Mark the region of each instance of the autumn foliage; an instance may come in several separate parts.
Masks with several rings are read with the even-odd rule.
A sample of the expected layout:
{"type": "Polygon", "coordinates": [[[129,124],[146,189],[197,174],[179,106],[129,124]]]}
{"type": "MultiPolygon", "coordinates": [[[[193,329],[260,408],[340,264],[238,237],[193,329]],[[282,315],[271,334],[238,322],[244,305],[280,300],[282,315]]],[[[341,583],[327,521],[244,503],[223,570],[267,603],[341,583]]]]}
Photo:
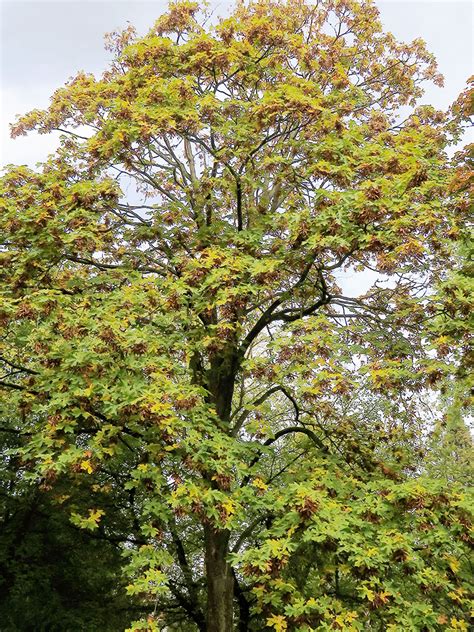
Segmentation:
{"type": "Polygon", "coordinates": [[[472,167],[467,149],[451,161],[448,148],[458,142],[471,114],[469,89],[446,114],[419,103],[426,80],[442,84],[434,59],[420,39],[404,45],[383,30],[372,2],[349,0],[258,2],[238,4],[227,18],[207,17],[195,2],[174,2],[143,38],[131,28],[107,37],[113,61],[100,78],[82,72],[53,94],[49,108],[24,115],[12,127],[12,134],[61,132],[58,150],[36,169],[9,165],[1,178],[0,255],[0,353],[3,432],[17,437],[7,448],[19,489],[35,490],[62,526],[106,541],[123,555],[122,574],[128,590],[121,627],[114,621],[100,629],[243,631],[378,630],[468,630],[472,503],[468,476],[458,474],[457,463],[469,464],[471,444],[461,417],[468,403],[470,281],[466,266],[468,243],[465,227],[471,209],[472,167]]]}

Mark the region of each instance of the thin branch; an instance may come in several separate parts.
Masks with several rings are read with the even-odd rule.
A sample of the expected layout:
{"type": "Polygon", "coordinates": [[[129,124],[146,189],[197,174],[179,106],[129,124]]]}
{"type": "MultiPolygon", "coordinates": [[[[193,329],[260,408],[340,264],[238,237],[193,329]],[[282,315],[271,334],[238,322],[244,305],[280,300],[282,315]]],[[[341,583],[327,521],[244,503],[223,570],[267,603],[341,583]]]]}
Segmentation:
{"type": "MultiPolygon", "coordinates": [[[[273,387],[264,393],[258,398],[248,405],[250,406],[258,406],[263,403],[274,393],[282,389],[279,385],[274,387],[273,387]]],[[[235,437],[250,413],[250,410],[245,410],[239,417],[236,422],[232,430],[231,435],[235,437]]]]}
{"type": "MultiPolygon", "coordinates": [[[[277,320],[284,320],[291,323],[291,318],[287,317],[282,318],[281,315],[285,312],[280,312],[274,313],[276,309],[292,296],[294,291],[303,285],[316,259],[313,257],[303,271],[299,279],[291,289],[284,292],[266,309],[249,332],[242,342],[238,352],[240,357],[244,356],[247,350],[253,341],[266,326],[277,320]]],[[[328,294],[310,307],[307,313],[311,313],[330,300],[331,297],[328,294]]],[[[300,315],[307,315],[305,312],[300,315]]],[[[295,320],[299,315],[292,320],[295,320]]]]}
{"type": "Polygon", "coordinates": [[[267,515],[263,515],[258,517],[247,526],[238,538],[231,550],[232,553],[237,553],[240,549],[242,545],[245,541],[254,531],[256,526],[257,526],[267,518],[267,515]]]}
{"type": "Polygon", "coordinates": [[[23,386],[17,384],[4,381],[0,381],[0,387],[3,387],[15,390],[17,390],[26,392],[37,395],[40,393],[38,391],[30,390],[23,386]]]}
{"type": "MultiPolygon", "coordinates": [[[[305,434],[325,455],[329,452],[328,448],[314,432],[308,428],[299,426],[292,426],[279,431],[272,437],[268,439],[262,444],[261,448],[268,447],[284,436],[296,433],[305,434]]],[[[258,453],[250,462],[248,467],[250,468],[258,462],[260,458],[265,452],[262,448],[258,453]]],[[[246,485],[252,476],[248,475],[242,480],[241,486],[246,485]]]]}
{"type": "Polygon", "coordinates": [[[14,363],[9,360],[7,360],[4,356],[0,356],[0,361],[4,362],[7,364],[11,367],[20,371],[33,375],[38,375],[39,373],[38,372],[33,370],[14,363]]]}

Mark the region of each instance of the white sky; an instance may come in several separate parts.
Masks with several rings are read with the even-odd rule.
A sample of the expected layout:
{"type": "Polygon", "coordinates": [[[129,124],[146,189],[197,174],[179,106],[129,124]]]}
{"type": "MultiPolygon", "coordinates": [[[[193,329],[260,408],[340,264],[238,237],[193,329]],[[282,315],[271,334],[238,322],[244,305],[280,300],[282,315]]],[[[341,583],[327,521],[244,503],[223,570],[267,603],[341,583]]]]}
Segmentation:
{"type": "MultiPolygon", "coordinates": [[[[58,0],[54,1],[34,0],[0,0],[0,167],[8,163],[35,164],[56,147],[56,137],[33,134],[10,140],[8,124],[14,121],[16,114],[22,114],[32,109],[46,107],[53,91],[79,70],[99,73],[106,67],[110,54],[103,49],[103,33],[126,26],[128,20],[143,34],[168,5],[165,0],[146,1],[138,0],[58,0]]],[[[377,0],[385,28],[393,32],[399,40],[408,41],[421,36],[435,54],[446,81],[444,89],[429,85],[424,101],[442,109],[446,108],[464,88],[466,80],[473,72],[473,23],[474,3],[468,0],[377,0]]],[[[227,0],[211,0],[210,5],[223,14],[234,3],[227,0]]]]}

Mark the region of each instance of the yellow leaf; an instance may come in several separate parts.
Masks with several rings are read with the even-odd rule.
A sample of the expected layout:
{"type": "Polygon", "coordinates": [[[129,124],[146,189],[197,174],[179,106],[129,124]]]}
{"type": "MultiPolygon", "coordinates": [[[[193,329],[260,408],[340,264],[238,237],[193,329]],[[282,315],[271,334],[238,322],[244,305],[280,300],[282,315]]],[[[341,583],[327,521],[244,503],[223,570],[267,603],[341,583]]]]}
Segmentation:
{"type": "Polygon", "coordinates": [[[267,624],[268,626],[272,626],[274,628],[276,632],[285,632],[287,629],[287,623],[285,618],[281,615],[275,615],[267,619],[267,624]]]}
{"type": "Polygon", "coordinates": [[[448,593],[448,597],[449,597],[454,601],[458,602],[459,604],[463,603],[464,597],[466,591],[462,588],[458,588],[448,593]]]}
{"type": "Polygon", "coordinates": [[[223,502],[222,503],[222,507],[225,511],[228,517],[231,517],[235,512],[235,503],[229,498],[228,498],[223,502]]]}
{"type": "Polygon", "coordinates": [[[364,585],[361,589],[361,591],[364,597],[368,599],[368,600],[372,602],[373,601],[375,597],[375,593],[371,590],[365,586],[364,585]]]}
{"type": "Polygon", "coordinates": [[[90,474],[93,472],[93,468],[91,463],[90,460],[82,460],[80,464],[81,469],[85,471],[90,474]]]}
{"type": "Polygon", "coordinates": [[[179,444],[175,443],[170,445],[165,446],[164,450],[170,452],[175,450],[175,449],[179,447],[179,444]]]}
{"type": "Polygon", "coordinates": [[[454,573],[456,574],[458,571],[460,567],[460,562],[456,559],[452,557],[448,557],[448,562],[449,566],[453,572],[454,573]]]}
{"type": "Polygon", "coordinates": [[[96,509],[98,510],[89,510],[89,513],[88,520],[93,522],[97,524],[100,520],[100,518],[104,515],[104,511],[100,509],[96,509]]]}
{"type": "Polygon", "coordinates": [[[267,490],[268,489],[268,485],[264,483],[264,481],[260,478],[256,477],[252,482],[252,485],[263,491],[267,490]]]}

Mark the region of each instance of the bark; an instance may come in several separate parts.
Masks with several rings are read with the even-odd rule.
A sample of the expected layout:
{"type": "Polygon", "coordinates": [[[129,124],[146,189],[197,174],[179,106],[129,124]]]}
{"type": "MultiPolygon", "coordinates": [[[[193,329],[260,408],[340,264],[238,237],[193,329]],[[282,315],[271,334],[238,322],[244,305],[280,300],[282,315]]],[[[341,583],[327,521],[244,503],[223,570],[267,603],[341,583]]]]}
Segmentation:
{"type": "MultiPolygon", "coordinates": [[[[205,548],[205,564],[207,584],[207,599],[206,626],[207,632],[234,632],[233,620],[234,600],[234,577],[231,566],[227,561],[230,532],[224,529],[219,529],[209,524],[204,524],[205,548]]],[[[229,422],[236,376],[238,371],[238,357],[235,344],[230,343],[224,351],[210,360],[210,364],[206,377],[206,385],[216,410],[217,415],[225,430],[229,432],[229,422]]],[[[219,483],[212,480],[212,475],[209,480],[213,486],[219,489],[219,483]]]]}
{"type": "Polygon", "coordinates": [[[234,571],[233,570],[234,586],[234,593],[238,603],[239,607],[239,617],[238,628],[239,632],[248,632],[250,619],[250,608],[249,603],[239,583],[234,571]]]}
{"type": "Polygon", "coordinates": [[[233,607],[234,581],[231,567],[227,560],[229,540],[229,532],[225,530],[215,530],[210,526],[205,526],[205,559],[207,582],[207,632],[233,632],[233,607]]]}
{"type": "Polygon", "coordinates": [[[224,424],[228,424],[232,406],[232,401],[235,385],[235,381],[238,370],[238,357],[235,348],[231,347],[225,351],[225,352],[211,359],[207,379],[207,386],[216,409],[217,415],[224,424]]]}

